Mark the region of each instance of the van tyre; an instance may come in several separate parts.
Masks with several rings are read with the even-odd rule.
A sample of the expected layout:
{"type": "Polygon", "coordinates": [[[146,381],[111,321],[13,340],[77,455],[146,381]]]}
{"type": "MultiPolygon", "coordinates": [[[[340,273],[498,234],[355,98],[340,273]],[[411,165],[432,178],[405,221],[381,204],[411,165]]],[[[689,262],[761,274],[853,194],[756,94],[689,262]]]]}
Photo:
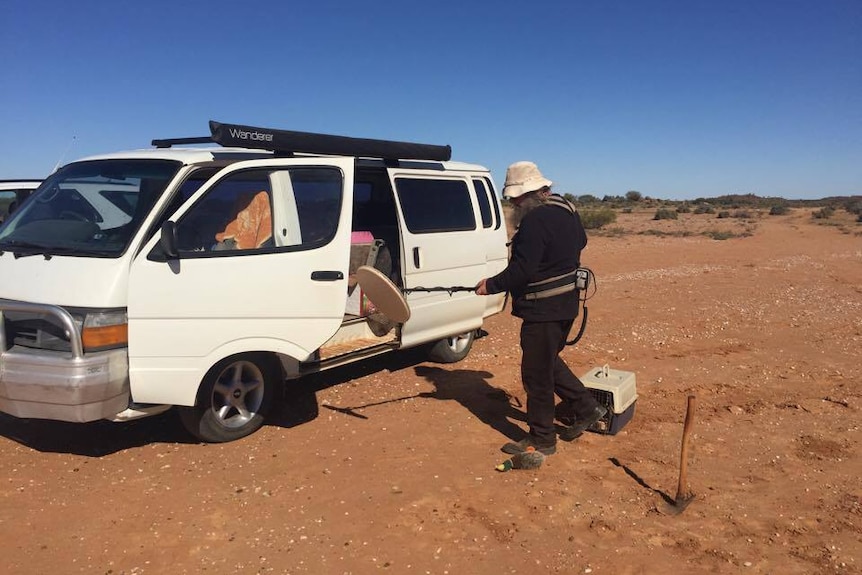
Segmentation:
{"type": "Polygon", "coordinates": [[[475,329],[465,333],[451,336],[438,341],[429,348],[428,356],[430,360],[439,363],[454,363],[463,360],[470,352],[476,334],[475,329]]]}
{"type": "Polygon", "coordinates": [[[245,354],[224,359],[211,368],[204,378],[198,393],[196,406],[190,407],[181,407],[179,412],[182,423],[188,431],[203,441],[216,443],[232,441],[250,435],[261,427],[275,397],[275,389],[281,379],[281,369],[273,357],[263,354],[245,354]]]}

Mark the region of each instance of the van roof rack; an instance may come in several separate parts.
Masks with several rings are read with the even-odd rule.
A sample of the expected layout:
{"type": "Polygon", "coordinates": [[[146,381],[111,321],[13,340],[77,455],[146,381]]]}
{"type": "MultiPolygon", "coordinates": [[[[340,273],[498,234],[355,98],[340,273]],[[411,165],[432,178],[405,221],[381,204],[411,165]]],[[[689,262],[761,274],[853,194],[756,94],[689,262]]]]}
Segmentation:
{"type": "Polygon", "coordinates": [[[203,137],[176,138],[168,139],[154,139],[150,144],[157,148],[169,148],[176,145],[201,144],[208,143],[213,143],[213,139],[208,136],[203,137]]]}
{"type": "Polygon", "coordinates": [[[451,160],[451,146],[371,139],[264,128],[209,121],[211,136],[153,140],[152,145],[158,148],[168,148],[176,145],[210,143],[216,143],[227,148],[232,146],[272,151],[282,155],[292,155],[296,153],[377,158],[388,160],[423,160],[446,161],[451,160]]]}

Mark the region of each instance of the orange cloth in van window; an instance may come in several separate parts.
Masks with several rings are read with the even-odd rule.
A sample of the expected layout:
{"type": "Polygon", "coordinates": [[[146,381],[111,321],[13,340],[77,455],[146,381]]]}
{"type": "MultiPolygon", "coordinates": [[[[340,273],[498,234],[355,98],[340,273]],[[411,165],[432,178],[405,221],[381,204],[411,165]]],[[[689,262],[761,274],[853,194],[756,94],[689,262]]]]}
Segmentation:
{"type": "Polygon", "coordinates": [[[236,242],[236,249],[251,249],[260,247],[272,237],[272,218],[269,197],[266,191],[261,191],[256,194],[244,209],[240,210],[235,219],[228,224],[223,232],[217,233],[215,237],[216,241],[221,242],[232,239],[236,242]]]}

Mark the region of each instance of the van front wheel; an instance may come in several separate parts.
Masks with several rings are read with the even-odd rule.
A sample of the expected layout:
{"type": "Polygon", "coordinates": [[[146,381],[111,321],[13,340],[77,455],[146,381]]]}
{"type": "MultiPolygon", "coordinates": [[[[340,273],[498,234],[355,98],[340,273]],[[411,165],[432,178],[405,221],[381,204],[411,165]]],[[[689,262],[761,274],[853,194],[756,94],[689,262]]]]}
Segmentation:
{"type": "Polygon", "coordinates": [[[262,354],[247,354],[224,359],[216,364],[205,376],[198,394],[196,406],[190,407],[180,407],[180,418],[187,430],[201,440],[208,442],[227,442],[242,438],[256,431],[262,426],[265,416],[272,404],[280,370],[273,360],[262,354]]]}
{"type": "Polygon", "coordinates": [[[428,356],[432,361],[440,363],[454,363],[463,360],[470,352],[475,336],[475,329],[465,333],[451,336],[438,341],[430,346],[428,356]]]}

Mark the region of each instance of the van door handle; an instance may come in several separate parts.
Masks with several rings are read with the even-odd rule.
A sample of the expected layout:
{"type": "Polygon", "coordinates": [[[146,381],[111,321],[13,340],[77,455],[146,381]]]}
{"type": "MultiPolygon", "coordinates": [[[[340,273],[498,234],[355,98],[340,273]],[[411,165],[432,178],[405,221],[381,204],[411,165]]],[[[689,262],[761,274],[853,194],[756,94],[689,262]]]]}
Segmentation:
{"type": "Polygon", "coordinates": [[[419,247],[414,247],[413,250],[413,259],[414,267],[417,269],[421,268],[420,267],[420,254],[419,247]]]}
{"type": "Polygon", "coordinates": [[[313,271],[311,274],[311,281],[336,281],[344,279],[344,274],[340,271],[313,271]]]}

